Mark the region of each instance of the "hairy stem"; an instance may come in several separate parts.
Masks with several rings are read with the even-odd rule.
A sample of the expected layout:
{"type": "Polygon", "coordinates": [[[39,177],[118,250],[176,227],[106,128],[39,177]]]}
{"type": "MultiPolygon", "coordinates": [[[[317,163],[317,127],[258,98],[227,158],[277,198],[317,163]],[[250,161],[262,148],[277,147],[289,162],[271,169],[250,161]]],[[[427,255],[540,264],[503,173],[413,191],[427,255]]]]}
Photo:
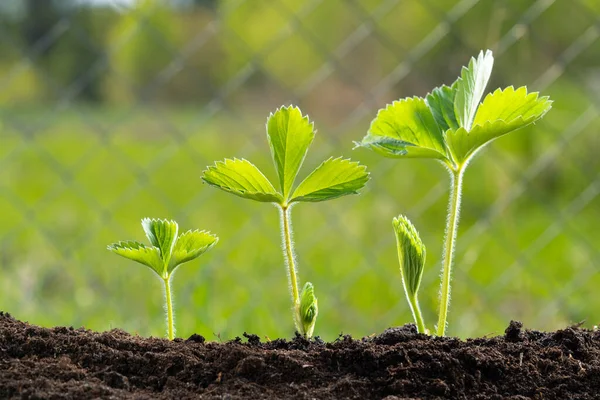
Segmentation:
{"type": "Polygon", "coordinates": [[[437,336],[445,336],[446,322],[450,299],[450,291],[451,271],[459,219],[463,173],[464,168],[460,167],[455,170],[451,170],[451,190],[444,248],[442,278],[440,293],[440,305],[438,322],[437,327],[437,336]]]}
{"type": "Polygon", "coordinates": [[[163,278],[165,288],[165,297],[167,316],[167,324],[168,336],[169,340],[174,340],[174,330],[175,332],[174,325],[173,312],[171,292],[170,281],[170,277],[163,278]]]}
{"type": "Polygon", "coordinates": [[[426,331],[425,325],[419,305],[418,300],[416,295],[414,296],[409,296],[409,302],[412,313],[419,333],[425,333],[426,331]]]}
{"type": "Polygon", "coordinates": [[[294,317],[294,321],[296,328],[299,332],[304,334],[303,327],[299,313],[300,302],[295,261],[295,255],[293,247],[291,219],[291,207],[289,206],[281,206],[280,211],[282,231],[284,252],[284,256],[288,270],[288,281],[292,297],[294,317]]]}

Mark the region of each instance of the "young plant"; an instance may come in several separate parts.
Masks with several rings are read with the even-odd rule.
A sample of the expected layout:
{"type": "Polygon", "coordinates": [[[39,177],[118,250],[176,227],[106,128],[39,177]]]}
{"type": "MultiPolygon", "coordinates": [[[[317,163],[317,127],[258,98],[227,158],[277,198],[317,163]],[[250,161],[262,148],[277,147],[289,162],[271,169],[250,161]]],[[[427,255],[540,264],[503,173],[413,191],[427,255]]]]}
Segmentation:
{"type": "Polygon", "coordinates": [[[393,225],[396,236],[397,245],[400,268],[404,290],[419,333],[426,333],[426,329],[418,301],[418,292],[423,272],[426,256],[426,249],[419,236],[418,232],[409,220],[404,216],[400,215],[399,217],[393,219],[393,225]]]}
{"type": "Polygon", "coordinates": [[[471,59],[468,67],[463,67],[460,77],[449,87],[444,85],[435,89],[424,98],[415,97],[398,100],[379,111],[366,136],[357,145],[373,150],[387,157],[432,158],[444,164],[450,173],[451,189],[444,248],[437,334],[442,337],[445,333],[447,313],[449,305],[451,269],[458,225],[463,175],[468,164],[475,154],[487,144],[499,137],[537,121],[552,107],[548,97],[539,97],[537,93],[528,93],[527,87],[498,89],[491,93],[480,103],[493,67],[493,53],[488,50],[471,59]]]}
{"type": "Polygon", "coordinates": [[[169,340],[173,340],[175,334],[171,288],[171,279],[176,269],[180,265],[196,258],[208,250],[218,242],[218,237],[207,232],[196,230],[190,230],[178,236],[178,224],[174,221],[146,218],[142,220],[142,226],[152,246],[148,246],[136,241],[122,241],[110,245],[106,248],[114,253],[147,266],[159,276],[164,283],[165,293],[165,305],[167,316],[167,331],[169,340]]]}
{"type": "Polygon", "coordinates": [[[283,249],[292,301],[294,322],[297,330],[306,337],[312,337],[318,311],[313,285],[309,282],[304,287],[303,291],[299,294],[296,260],[292,238],[291,207],[300,202],[319,202],[357,193],[370,179],[365,167],[346,159],[338,158],[329,158],[313,171],[294,189],[295,180],[315,135],[315,128],[307,116],[303,116],[299,108],[290,106],[280,108],[268,117],[266,127],[267,135],[272,157],[279,180],[279,192],[257,167],[244,159],[227,159],[217,162],[203,173],[202,179],[210,185],[247,199],[275,204],[280,212],[283,249]]]}

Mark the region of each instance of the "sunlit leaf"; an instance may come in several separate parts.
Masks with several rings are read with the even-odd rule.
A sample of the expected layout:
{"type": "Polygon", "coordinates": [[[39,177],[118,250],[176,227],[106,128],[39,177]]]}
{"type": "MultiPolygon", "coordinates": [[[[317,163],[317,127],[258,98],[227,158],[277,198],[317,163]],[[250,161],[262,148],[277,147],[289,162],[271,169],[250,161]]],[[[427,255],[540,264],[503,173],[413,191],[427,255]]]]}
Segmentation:
{"type": "Polygon", "coordinates": [[[492,71],[494,60],[491,50],[485,52],[481,51],[476,59],[472,57],[468,67],[463,67],[460,78],[455,82],[456,88],[456,93],[454,103],[455,113],[459,125],[468,131],[471,129],[478,107],[483,95],[492,71]]]}
{"type": "Polygon", "coordinates": [[[276,170],[278,175],[284,199],[288,199],[290,193],[295,179],[307,153],[308,148],[314,139],[315,133],[313,123],[310,122],[308,117],[303,115],[298,107],[289,106],[280,108],[270,115],[267,121],[267,134],[268,140],[276,170]]]}
{"type": "Polygon", "coordinates": [[[369,175],[366,171],[366,167],[346,159],[338,158],[331,158],[325,161],[308,176],[297,188],[293,193],[291,201],[320,202],[351,194],[357,194],[359,190],[363,187],[369,179],[369,175]]]}
{"type": "Polygon", "coordinates": [[[147,237],[153,246],[159,248],[164,265],[168,264],[171,256],[172,250],[175,244],[178,233],[178,225],[175,221],[169,220],[144,218],[142,221],[142,225],[147,237]]]}
{"type": "Polygon", "coordinates": [[[218,241],[217,237],[205,231],[195,230],[189,230],[178,237],[168,268],[169,275],[178,266],[186,262],[193,260],[214,246],[218,241]]]}
{"type": "Polygon", "coordinates": [[[152,246],[153,247],[145,246],[144,244],[134,241],[120,241],[120,242],[109,245],[107,249],[118,255],[145,265],[149,267],[160,276],[164,274],[163,267],[163,260],[162,260],[159,248],[152,246]]]}
{"type": "Polygon", "coordinates": [[[223,190],[241,197],[263,202],[281,202],[281,196],[269,181],[258,168],[248,161],[243,159],[225,159],[224,161],[220,161],[209,167],[203,174],[202,179],[209,184],[223,190]]]}
{"type": "Polygon", "coordinates": [[[312,337],[318,313],[318,301],[314,293],[314,285],[308,281],[303,288],[300,297],[300,304],[299,311],[303,330],[306,337],[308,338],[312,337]]]}
{"type": "Polygon", "coordinates": [[[442,131],[436,122],[433,113],[422,98],[414,97],[396,101],[379,111],[376,118],[372,122],[368,134],[358,145],[372,149],[390,157],[413,157],[446,159],[447,155],[442,131]]]}
{"type": "Polygon", "coordinates": [[[539,97],[537,92],[527,94],[527,90],[524,86],[516,90],[512,86],[502,90],[498,89],[493,94],[488,94],[479,108],[470,132],[462,128],[447,135],[448,144],[458,162],[464,162],[479,149],[496,138],[532,123],[541,118],[551,107],[552,102],[546,97],[539,97]]]}
{"type": "Polygon", "coordinates": [[[458,129],[459,126],[454,109],[454,104],[456,92],[456,84],[451,87],[444,85],[440,87],[433,89],[431,93],[426,96],[426,102],[432,113],[436,122],[444,133],[449,129],[458,129]]]}

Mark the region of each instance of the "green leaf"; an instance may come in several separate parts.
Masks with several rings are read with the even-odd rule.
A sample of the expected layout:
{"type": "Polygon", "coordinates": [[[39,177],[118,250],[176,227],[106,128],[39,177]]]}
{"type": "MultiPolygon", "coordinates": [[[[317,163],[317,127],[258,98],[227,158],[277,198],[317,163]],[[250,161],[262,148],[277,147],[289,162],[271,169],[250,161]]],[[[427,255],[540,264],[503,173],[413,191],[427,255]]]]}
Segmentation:
{"type": "Polygon", "coordinates": [[[456,92],[454,104],[455,113],[459,125],[468,131],[470,130],[480,102],[490,77],[492,71],[494,59],[491,50],[485,52],[481,51],[476,59],[472,57],[468,67],[463,67],[460,78],[455,82],[456,88],[456,92]]]}
{"type": "Polygon", "coordinates": [[[297,201],[314,202],[324,201],[351,194],[357,194],[360,189],[364,187],[366,183],[369,179],[369,175],[366,171],[366,167],[361,165],[357,162],[352,162],[349,160],[340,158],[331,158],[325,161],[317,168],[297,187],[292,196],[291,202],[297,201]]]}
{"type": "Polygon", "coordinates": [[[209,233],[209,232],[197,230],[189,230],[178,237],[168,268],[168,273],[171,274],[176,267],[180,265],[196,258],[214,246],[218,241],[218,237],[209,233]]]}
{"type": "Polygon", "coordinates": [[[164,265],[168,265],[178,233],[178,225],[175,221],[169,220],[144,218],[142,221],[142,225],[147,237],[153,246],[158,248],[160,251],[162,260],[164,265]]]}
{"type": "Polygon", "coordinates": [[[250,199],[262,202],[271,202],[280,203],[282,200],[281,196],[269,181],[258,168],[248,161],[243,159],[226,159],[223,161],[216,162],[214,166],[210,166],[203,174],[202,179],[207,183],[218,188],[244,198],[250,199]]]}
{"type": "Polygon", "coordinates": [[[459,126],[454,109],[454,104],[456,93],[456,83],[451,87],[444,85],[440,87],[433,89],[431,93],[427,95],[426,102],[432,113],[437,124],[439,125],[443,132],[445,132],[449,129],[458,129],[459,126]]]}
{"type": "Polygon", "coordinates": [[[153,246],[149,247],[141,243],[134,241],[122,241],[110,245],[106,248],[114,253],[126,258],[140,263],[149,267],[161,277],[163,274],[163,260],[162,260],[159,248],[153,246]]]}
{"type": "Polygon", "coordinates": [[[298,172],[303,162],[308,149],[314,138],[315,134],[313,123],[310,122],[308,117],[303,115],[298,107],[289,106],[280,108],[270,115],[267,121],[267,136],[272,156],[279,179],[283,196],[283,198],[287,200],[298,172]]]}
{"type": "Polygon", "coordinates": [[[463,163],[478,150],[496,138],[537,121],[551,108],[552,101],[547,97],[539,97],[537,92],[527,93],[526,87],[522,87],[516,90],[511,86],[503,90],[497,89],[493,94],[488,94],[479,109],[475,118],[473,127],[470,132],[462,128],[447,134],[448,144],[458,162],[463,163]]]}
{"type": "Polygon", "coordinates": [[[396,235],[399,261],[402,278],[405,290],[409,298],[414,298],[418,292],[424,268],[426,255],[426,249],[419,236],[418,232],[409,220],[404,216],[400,215],[399,217],[393,219],[393,224],[396,235]]]}
{"type": "Polygon", "coordinates": [[[301,295],[299,311],[303,330],[306,337],[308,338],[312,337],[318,313],[318,301],[314,293],[314,288],[311,282],[307,282],[304,286],[301,295]]]}
{"type": "Polygon", "coordinates": [[[368,134],[358,145],[372,149],[388,157],[412,157],[446,159],[447,154],[442,132],[424,99],[414,97],[396,101],[379,111],[376,118],[372,122],[368,134]]]}

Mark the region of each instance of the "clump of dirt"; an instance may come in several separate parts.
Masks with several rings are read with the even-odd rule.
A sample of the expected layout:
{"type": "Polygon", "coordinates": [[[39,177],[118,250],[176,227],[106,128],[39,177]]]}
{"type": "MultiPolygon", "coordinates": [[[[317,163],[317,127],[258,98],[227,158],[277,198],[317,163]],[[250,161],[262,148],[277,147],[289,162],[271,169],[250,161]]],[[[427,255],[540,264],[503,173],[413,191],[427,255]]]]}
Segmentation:
{"type": "Polygon", "coordinates": [[[120,399],[350,399],[598,399],[600,391],[600,333],[575,327],[548,333],[524,330],[519,322],[511,322],[504,336],[463,341],[455,338],[435,338],[417,333],[413,324],[389,329],[378,336],[356,340],[346,335],[331,343],[297,337],[291,340],[280,339],[263,343],[258,336],[248,334],[227,343],[208,342],[200,335],[172,341],[134,336],[120,330],[99,333],[87,330],[61,327],[46,329],[15,320],[10,315],[0,312],[0,398],[71,399],[107,398],[120,399]]]}

